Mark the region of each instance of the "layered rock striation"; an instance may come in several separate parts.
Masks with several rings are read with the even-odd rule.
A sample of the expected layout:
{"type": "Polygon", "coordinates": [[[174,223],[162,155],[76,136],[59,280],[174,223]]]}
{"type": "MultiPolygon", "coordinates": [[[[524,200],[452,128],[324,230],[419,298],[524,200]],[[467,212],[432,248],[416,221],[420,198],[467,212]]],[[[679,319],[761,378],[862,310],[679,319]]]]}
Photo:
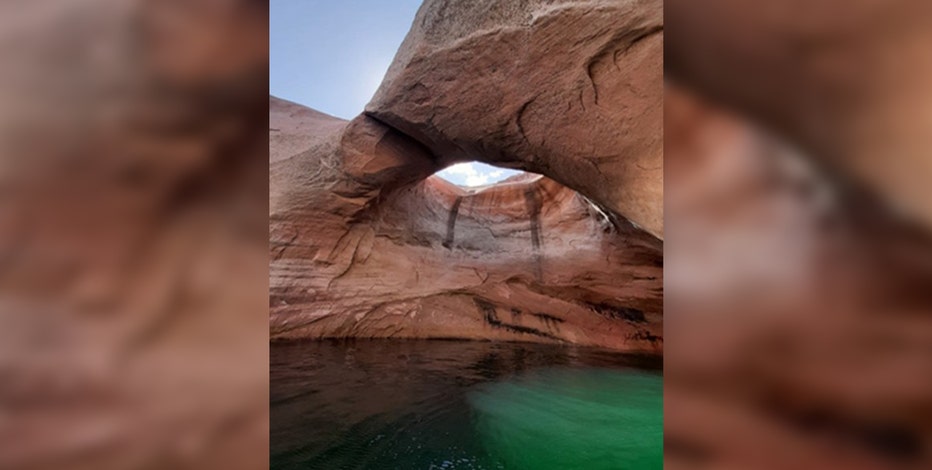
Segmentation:
{"type": "Polygon", "coordinates": [[[662,4],[658,1],[516,2],[427,0],[422,6],[382,85],[364,113],[349,123],[276,98],[270,98],[270,229],[271,245],[270,328],[272,338],[377,337],[492,339],[583,344],[635,351],[659,352],[662,348],[662,4]],[[492,186],[471,190],[460,188],[430,175],[453,163],[474,160],[531,172],[492,186]]]}
{"type": "Polygon", "coordinates": [[[489,339],[582,344],[656,353],[662,349],[662,241],[626,222],[616,223],[587,198],[547,177],[523,174],[492,186],[466,190],[432,175],[441,165],[422,144],[364,115],[348,123],[295,104],[273,98],[270,102],[271,181],[270,212],[271,265],[270,326],[272,339],[344,337],[489,339]]]}
{"type": "Polygon", "coordinates": [[[503,166],[515,167],[552,177],[597,202],[609,212],[626,218],[658,237],[663,239],[663,127],[663,24],[662,1],[652,0],[618,1],[482,1],[429,0],[424,3],[382,84],[365,112],[422,142],[438,155],[461,160],[476,160],[503,166]]]}

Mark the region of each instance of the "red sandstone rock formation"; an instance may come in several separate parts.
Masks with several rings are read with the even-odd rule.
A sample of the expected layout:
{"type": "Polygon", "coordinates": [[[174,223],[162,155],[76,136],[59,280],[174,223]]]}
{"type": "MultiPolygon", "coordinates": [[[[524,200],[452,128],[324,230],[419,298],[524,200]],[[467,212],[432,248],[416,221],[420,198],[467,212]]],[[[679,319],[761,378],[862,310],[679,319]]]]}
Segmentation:
{"type": "Polygon", "coordinates": [[[838,173],[872,189],[893,209],[932,228],[932,185],[927,184],[932,171],[932,158],[927,157],[932,144],[932,87],[932,55],[927,52],[932,39],[932,3],[924,0],[876,1],[872,0],[824,1],[814,8],[807,0],[790,0],[760,5],[740,0],[668,0],[664,10],[672,32],[665,49],[667,75],[723,104],[734,107],[789,138],[838,173]]]}
{"type": "Polygon", "coordinates": [[[658,0],[612,1],[480,1],[428,0],[422,5],[411,29],[376,95],[366,108],[367,113],[425,144],[438,155],[448,159],[473,160],[523,169],[548,176],[582,193],[611,212],[627,218],[658,237],[663,238],[662,86],[663,30],[662,2],[658,0]]]}
{"type": "Polygon", "coordinates": [[[546,177],[518,176],[487,188],[463,189],[430,174],[441,168],[428,151],[417,142],[366,116],[347,122],[272,97],[270,101],[270,142],[273,149],[270,162],[271,312],[270,326],[272,338],[323,337],[388,337],[490,339],[575,343],[641,351],[660,351],[662,344],[662,242],[625,222],[616,225],[588,199],[546,177]]]}
{"type": "Polygon", "coordinates": [[[668,235],[665,309],[677,318],[665,330],[665,411],[666,465],[671,468],[729,467],[740,468],[928,468],[930,424],[927,411],[932,395],[932,361],[927,350],[932,341],[930,280],[932,276],[932,239],[885,212],[855,188],[841,186],[805,156],[739,118],[678,87],[669,87],[665,96],[668,235]]]}
{"type": "Polygon", "coordinates": [[[572,343],[659,353],[662,343],[662,19],[660,1],[509,2],[428,0],[423,4],[382,85],[363,115],[348,123],[279,99],[270,98],[270,212],[271,260],[270,325],[272,338],[323,337],[393,337],[494,339],[572,343]],[[543,174],[542,178],[517,178],[489,187],[468,191],[430,176],[451,163],[476,160],[543,174]]]}
{"type": "Polygon", "coordinates": [[[872,0],[751,2],[735,0],[666,0],[665,17],[671,26],[665,52],[666,75],[685,89],[666,94],[667,213],[672,226],[667,307],[678,320],[668,324],[665,387],[667,468],[932,468],[932,354],[932,301],[929,287],[932,283],[932,159],[928,158],[932,142],[932,72],[930,2],[919,0],[877,1],[872,0]],[[811,170],[801,179],[783,170],[787,155],[761,140],[761,131],[750,122],[793,141],[811,170]],[[743,114],[723,113],[725,107],[743,114]]]}
{"type": "Polygon", "coordinates": [[[0,58],[0,161],[3,191],[0,218],[0,469],[254,469],[268,466],[267,205],[265,105],[268,71],[268,5],[242,0],[163,2],[92,1],[0,3],[0,58]]]}

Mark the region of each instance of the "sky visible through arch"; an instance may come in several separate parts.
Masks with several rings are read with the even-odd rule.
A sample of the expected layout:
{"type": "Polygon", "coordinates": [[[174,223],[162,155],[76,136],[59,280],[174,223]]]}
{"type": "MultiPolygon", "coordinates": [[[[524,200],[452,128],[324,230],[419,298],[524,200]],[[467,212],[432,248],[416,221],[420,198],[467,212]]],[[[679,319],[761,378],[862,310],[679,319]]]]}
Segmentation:
{"type": "Polygon", "coordinates": [[[437,173],[437,175],[457,185],[470,187],[491,184],[505,179],[522,172],[510,169],[500,168],[477,162],[469,162],[455,164],[437,173]]]}
{"type": "MultiPolygon", "coordinates": [[[[270,5],[270,93],[274,96],[298,103],[337,117],[349,120],[358,115],[375,92],[413,21],[421,0],[274,0],[270,5]]],[[[479,186],[494,183],[519,172],[473,162],[454,165],[437,174],[461,186],[479,186]]]]}

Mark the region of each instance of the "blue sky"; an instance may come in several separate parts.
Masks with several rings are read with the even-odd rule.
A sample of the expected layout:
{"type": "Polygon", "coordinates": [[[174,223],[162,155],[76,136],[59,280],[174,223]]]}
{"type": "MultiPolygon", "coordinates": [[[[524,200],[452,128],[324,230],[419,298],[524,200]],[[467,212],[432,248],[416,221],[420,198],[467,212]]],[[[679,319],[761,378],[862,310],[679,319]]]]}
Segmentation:
{"type": "MultiPolygon", "coordinates": [[[[421,0],[273,0],[270,4],[270,94],[345,119],[351,119],[359,114],[375,92],[413,20],[421,0]]],[[[519,172],[472,162],[453,166],[437,174],[454,183],[466,186],[484,185],[503,179],[519,172]]]]}

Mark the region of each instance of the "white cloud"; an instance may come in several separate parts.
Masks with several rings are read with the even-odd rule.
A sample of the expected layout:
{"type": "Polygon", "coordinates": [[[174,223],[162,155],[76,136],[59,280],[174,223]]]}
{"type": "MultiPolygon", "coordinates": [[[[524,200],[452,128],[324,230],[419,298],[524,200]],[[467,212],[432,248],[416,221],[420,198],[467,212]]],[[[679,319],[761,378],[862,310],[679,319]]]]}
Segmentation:
{"type": "Polygon", "coordinates": [[[441,174],[460,175],[473,175],[477,173],[477,170],[474,168],[472,163],[459,163],[451,166],[445,169],[440,172],[441,174]]]}
{"type": "Polygon", "coordinates": [[[489,180],[489,177],[486,173],[485,175],[482,174],[470,175],[466,177],[465,186],[482,186],[487,184],[489,180]]]}
{"type": "Polygon", "coordinates": [[[497,168],[487,165],[474,162],[466,162],[453,165],[437,173],[441,177],[455,184],[470,187],[487,185],[491,183],[497,182],[518,172],[511,170],[506,170],[497,168]]]}

